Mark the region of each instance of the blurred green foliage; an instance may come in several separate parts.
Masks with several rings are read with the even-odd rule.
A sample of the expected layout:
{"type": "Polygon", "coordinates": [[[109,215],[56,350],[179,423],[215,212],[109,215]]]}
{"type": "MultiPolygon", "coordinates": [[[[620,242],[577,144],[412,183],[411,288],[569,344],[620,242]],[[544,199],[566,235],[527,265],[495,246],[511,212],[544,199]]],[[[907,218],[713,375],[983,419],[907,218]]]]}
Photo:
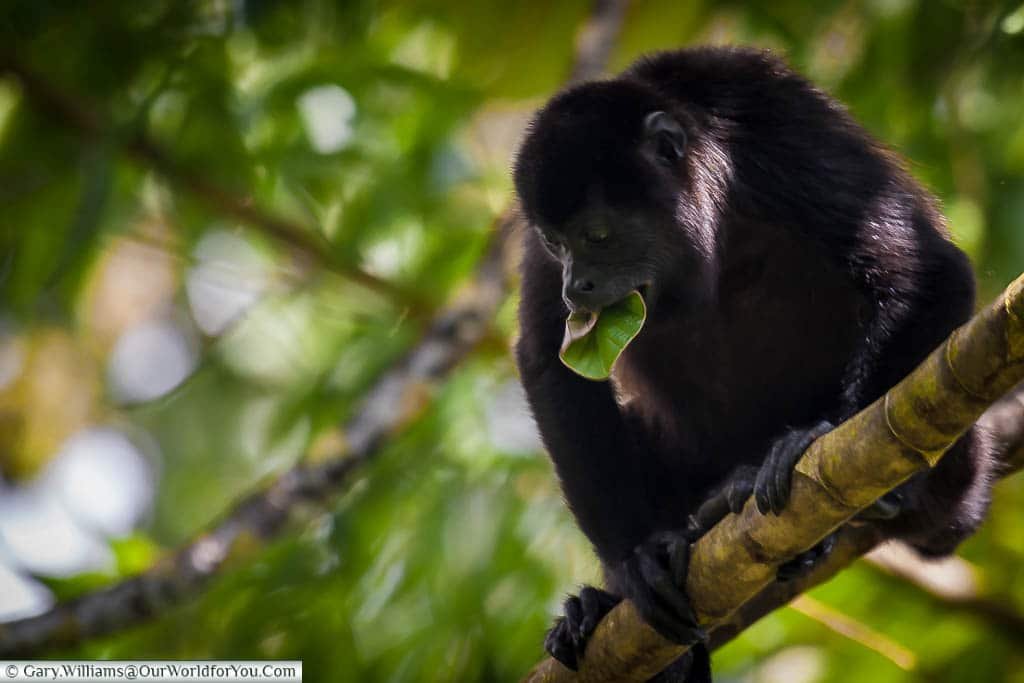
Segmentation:
{"type": "MultiPolygon", "coordinates": [[[[0,375],[0,469],[6,481],[28,487],[73,433],[90,425],[113,425],[131,438],[159,475],[148,521],[130,536],[109,538],[114,564],[74,575],[38,577],[62,598],[139,570],[219,516],[237,496],[311,451],[316,455],[344,437],[334,431],[376,376],[417,339],[419,319],[448,299],[472,271],[495,216],[509,199],[509,157],[527,115],[565,79],[587,2],[239,0],[139,1],[6,0],[0,4],[0,57],[12,55],[98,126],[83,134],[50,104],[28,96],[15,78],[0,76],[0,356],[18,361],[0,375]],[[261,209],[300,225],[330,253],[331,270],[242,225],[129,152],[140,133],[167,150],[184,176],[205,179],[261,209]],[[130,400],[117,390],[113,362],[131,331],[153,319],[176,325],[193,362],[181,384],[146,400],[130,400]],[[224,266],[216,286],[251,303],[223,324],[202,323],[211,290],[196,279],[209,264],[224,266]],[[344,276],[355,266],[417,295],[413,302],[394,299],[344,276]],[[217,243],[249,255],[220,264],[217,243]]],[[[514,370],[502,345],[489,345],[456,371],[423,418],[392,442],[328,512],[316,512],[253,562],[232,567],[199,599],[142,628],[55,655],[92,657],[295,658],[304,660],[309,681],[397,681],[516,680],[540,655],[541,636],[565,591],[597,576],[590,552],[564,508],[549,466],[530,438],[510,438],[497,418],[514,392],[514,370]]],[[[1024,268],[1024,6],[1014,2],[906,0],[732,2],[649,0],[632,5],[611,61],[616,70],[646,51],[710,41],[772,46],[843,101],[876,135],[912,160],[912,170],[943,200],[955,237],[972,257],[986,299],[1024,268]]],[[[1024,681],[1024,650],[997,625],[954,614],[907,584],[858,565],[813,595],[912,651],[917,663],[910,670],[792,610],[779,610],[715,656],[721,681],[1024,681]]],[[[991,522],[962,552],[980,567],[986,591],[1024,611],[1023,481],[1001,483],[991,522]]],[[[512,333],[510,301],[498,321],[505,347],[512,333]]]]}

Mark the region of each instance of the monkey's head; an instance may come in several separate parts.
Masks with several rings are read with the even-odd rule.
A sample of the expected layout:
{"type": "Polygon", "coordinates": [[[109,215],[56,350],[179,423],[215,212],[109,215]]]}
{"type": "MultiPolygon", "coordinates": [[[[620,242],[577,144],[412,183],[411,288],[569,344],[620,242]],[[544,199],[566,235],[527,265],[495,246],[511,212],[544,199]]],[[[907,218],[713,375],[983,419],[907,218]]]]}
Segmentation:
{"type": "Polygon", "coordinates": [[[516,159],[514,178],[516,189],[526,217],[551,256],[561,263],[563,275],[562,295],[569,309],[596,311],[620,299],[636,288],[642,292],[652,316],[662,309],[703,299],[714,250],[701,226],[692,225],[690,144],[697,130],[689,117],[640,83],[618,80],[583,84],[559,94],[536,114],[516,159]]]}

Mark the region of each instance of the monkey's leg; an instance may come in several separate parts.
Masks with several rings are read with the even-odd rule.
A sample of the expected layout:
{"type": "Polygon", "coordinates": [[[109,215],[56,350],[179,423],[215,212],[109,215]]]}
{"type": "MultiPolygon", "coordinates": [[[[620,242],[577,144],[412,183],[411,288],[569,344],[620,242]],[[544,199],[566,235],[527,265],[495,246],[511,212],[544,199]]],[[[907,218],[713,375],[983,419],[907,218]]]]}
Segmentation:
{"type": "Polygon", "coordinates": [[[983,521],[990,502],[993,476],[998,466],[995,457],[995,447],[991,437],[983,428],[975,426],[956,442],[934,468],[914,477],[892,493],[899,496],[898,514],[888,519],[872,521],[888,536],[897,538],[911,545],[920,553],[928,557],[940,557],[951,554],[960,543],[974,532],[983,521]]]}

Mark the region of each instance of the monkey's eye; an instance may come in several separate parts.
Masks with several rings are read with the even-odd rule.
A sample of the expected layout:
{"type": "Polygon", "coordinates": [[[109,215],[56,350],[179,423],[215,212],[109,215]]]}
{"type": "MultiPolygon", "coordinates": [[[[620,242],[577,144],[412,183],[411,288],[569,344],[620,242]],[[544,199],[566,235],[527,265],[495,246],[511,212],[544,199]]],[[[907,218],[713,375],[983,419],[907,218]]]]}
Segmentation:
{"type": "Polygon", "coordinates": [[[587,231],[584,236],[585,241],[589,244],[599,244],[605,242],[609,236],[609,232],[607,228],[596,228],[587,231]]]}

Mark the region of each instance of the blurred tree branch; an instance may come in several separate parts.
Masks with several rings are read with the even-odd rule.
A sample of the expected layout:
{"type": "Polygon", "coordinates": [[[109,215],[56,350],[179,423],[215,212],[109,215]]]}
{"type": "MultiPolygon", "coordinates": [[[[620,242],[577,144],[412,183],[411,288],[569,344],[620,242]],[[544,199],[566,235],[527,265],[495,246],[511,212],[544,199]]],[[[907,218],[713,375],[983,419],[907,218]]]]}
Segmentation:
{"type": "Polygon", "coordinates": [[[834,633],[878,654],[904,670],[912,670],[917,664],[917,656],[913,651],[866,624],[805,594],[794,599],[788,606],[796,612],[815,621],[834,633]]]}
{"type": "Polygon", "coordinates": [[[143,133],[136,132],[121,140],[110,124],[88,103],[81,98],[62,91],[19,60],[14,54],[0,51],[0,75],[7,74],[16,79],[27,98],[40,113],[88,138],[119,140],[119,147],[127,156],[159,173],[172,183],[190,193],[206,206],[253,228],[290,248],[312,264],[331,270],[352,281],[384,295],[398,303],[423,309],[423,303],[418,295],[339,259],[328,242],[306,227],[271,213],[255,205],[251,200],[213,182],[197,171],[183,167],[162,147],[143,133]]]}
{"type": "MultiPolygon", "coordinates": [[[[729,515],[694,545],[686,589],[703,626],[723,629],[734,635],[764,614],[828,578],[879,542],[870,526],[848,529],[826,562],[803,580],[781,585],[773,580],[778,565],[814,544],[911,475],[937,463],[948,448],[988,409],[1024,378],[1024,279],[1022,275],[991,305],[954,333],[904,380],[869,407],[814,443],[797,465],[789,507],[779,516],[761,515],[750,500],[739,515],[729,515]]],[[[588,644],[588,652],[577,675],[552,659],[542,660],[527,677],[527,681],[645,681],[687,650],[665,639],[644,622],[630,601],[624,601],[603,619],[588,644]]]]}
{"type": "Polygon", "coordinates": [[[426,406],[423,396],[450,372],[486,333],[491,316],[506,294],[504,246],[516,217],[511,211],[499,221],[494,242],[481,264],[471,287],[461,301],[440,313],[420,342],[404,358],[380,378],[364,399],[361,408],[344,427],[345,452],[315,463],[301,463],[285,472],[264,488],[241,499],[217,524],[141,575],[57,606],[42,615],[0,625],[0,655],[26,655],[48,648],[63,646],[129,627],[154,616],[169,607],[197,594],[228,560],[249,555],[280,532],[291,515],[303,504],[322,502],[338,490],[358,467],[377,454],[382,443],[417,417],[426,406]]]}
{"type": "MultiPolygon", "coordinates": [[[[344,427],[345,452],[316,462],[302,463],[286,471],[264,488],[241,499],[212,527],[143,574],[59,605],[40,615],[0,625],[0,656],[25,656],[119,631],[140,623],[199,593],[227,562],[251,554],[282,530],[288,520],[303,504],[320,503],[337,493],[356,470],[378,453],[382,444],[421,414],[427,405],[426,397],[473,348],[486,339],[491,320],[507,292],[507,246],[520,219],[515,206],[510,206],[497,218],[491,242],[471,282],[456,295],[454,302],[436,316],[420,341],[398,363],[381,376],[362,401],[361,407],[344,427]]],[[[138,139],[129,143],[126,150],[233,216],[250,219],[267,232],[289,240],[297,227],[254,210],[244,200],[222,192],[195,176],[179,171],[158,148],[138,139]]],[[[600,75],[621,26],[628,0],[596,0],[588,19],[582,27],[569,83],[600,75]]],[[[54,91],[1,54],[0,71],[13,72],[43,109],[63,119],[85,134],[99,134],[100,125],[93,115],[54,91]]],[[[297,244],[320,250],[303,229],[297,244]]]]}
{"type": "Polygon", "coordinates": [[[955,556],[938,562],[929,562],[916,555],[908,548],[894,544],[884,544],[865,557],[868,564],[880,572],[897,577],[914,586],[948,614],[963,614],[989,623],[997,627],[1003,635],[1024,644],[1024,616],[1015,608],[1013,599],[1008,596],[996,596],[985,593],[974,578],[976,568],[967,561],[955,556]]]}

